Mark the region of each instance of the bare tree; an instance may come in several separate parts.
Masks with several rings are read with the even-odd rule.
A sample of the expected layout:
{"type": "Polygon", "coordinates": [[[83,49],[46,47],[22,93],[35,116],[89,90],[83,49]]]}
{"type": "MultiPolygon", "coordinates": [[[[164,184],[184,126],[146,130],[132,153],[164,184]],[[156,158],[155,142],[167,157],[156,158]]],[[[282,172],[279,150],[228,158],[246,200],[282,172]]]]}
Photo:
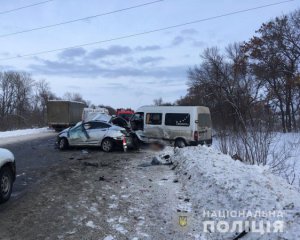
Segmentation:
{"type": "Polygon", "coordinates": [[[281,125],[283,132],[290,132],[294,129],[297,129],[297,113],[299,117],[299,94],[300,86],[297,80],[299,76],[300,58],[300,26],[299,22],[300,12],[299,10],[291,14],[276,18],[261,26],[261,28],[257,31],[257,35],[244,45],[244,50],[250,59],[253,72],[257,78],[262,80],[267,91],[267,99],[277,113],[279,111],[281,119],[281,125]]]}

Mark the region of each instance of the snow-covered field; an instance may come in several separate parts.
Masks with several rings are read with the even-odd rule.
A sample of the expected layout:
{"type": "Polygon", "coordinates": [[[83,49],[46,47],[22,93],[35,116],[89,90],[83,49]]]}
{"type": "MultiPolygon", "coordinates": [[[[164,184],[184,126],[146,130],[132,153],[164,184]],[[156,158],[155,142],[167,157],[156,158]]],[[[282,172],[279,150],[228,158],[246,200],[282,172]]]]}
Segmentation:
{"type": "Polygon", "coordinates": [[[49,128],[47,127],[45,127],[43,128],[26,129],[20,130],[16,130],[10,131],[0,132],[0,138],[18,137],[20,136],[31,135],[38,134],[42,133],[49,132],[49,128]]]}
{"type": "Polygon", "coordinates": [[[46,136],[55,132],[47,127],[43,127],[45,128],[41,128],[27,129],[10,131],[0,132],[0,146],[4,146],[8,144],[14,143],[22,141],[29,141],[29,140],[44,136],[46,136]]]}
{"type": "Polygon", "coordinates": [[[247,224],[250,224],[250,232],[245,235],[242,239],[300,239],[300,194],[297,189],[290,185],[280,177],[274,175],[270,172],[268,167],[247,165],[241,162],[233,160],[230,156],[224,155],[213,147],[197,146],[199,147],[189,147],[182,149],[176,149],[174,154],[171,148],[166,149],[166,153],[171,154],[171,158],[175,165],[178,164],[176,169],[179,180],[190,197],[192,205],[192,209],[185,214],[193,220],[192,225],[198,224],[203,224],[201,234],[196,235],[196,239],[235,239],[235,232],[239,232],[237,226],[241,226],[247,230],[247,224]],[[221,225],[226,228],[229,224],[229,231],[221,232],[221,225]],[[276,228],[274,224],[282,224],[281,227],[276,228]],[[210,228],[205,228],[204,223],[207,224],[210,228]],[[272,233],[277,229],[279,233],[272,233]],[[267,227],[269,223],[271,227],[267,227]]]}
{"type": "MultiPolygon", "coordinates": [[[[275,168],[271,170],[274,172],[274,173],[284,178],[288,182],[296,187],[300,188],[300,133],[282,133],[276,132],[278,133],[274,133],[270,146],[268,158],[267,162],[270,166],[275,168]]],[[[213,143],[213,148],[220,150],[221,148],[219,139],[215,136],[213,143]]]]}

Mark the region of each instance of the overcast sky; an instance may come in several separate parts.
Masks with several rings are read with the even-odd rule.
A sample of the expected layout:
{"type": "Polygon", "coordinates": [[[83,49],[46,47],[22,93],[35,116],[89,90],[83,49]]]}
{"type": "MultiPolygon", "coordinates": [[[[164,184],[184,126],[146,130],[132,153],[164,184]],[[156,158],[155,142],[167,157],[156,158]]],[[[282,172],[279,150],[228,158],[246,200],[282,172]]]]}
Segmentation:
{"type": "MultiPolygon", "coordinates": [[[[61,96],[66,92],[79,92],[87,99],[96,104],[104,104],[116,107],[129,107],[136,108],[140,106],[153,103],[153,99],[162,97],[164,101],[173,101],[186,94],[186,71],[190,67],[200,63],[199,56],[202,50],[208,47],[217,46],[222,49],[230,43],[248,40],[260,26],[264,22],[276,16],[291,12],[299,7],[299,0],[289,3],[213,20],[179,28],[111,42],[25,58],[21,58],[4,61],[0,61],[0,70],[24,70],[30,72],[35,79],[45,79],[50,83],[52,91],[61,96]]],[[[25,54],[61,48],[114,38],[178,24],[281,1],[271,0],[166,0],[155,4],[98,18],[28,33],[6,37],[0,37],[0,59],[7,58],[25,54]]],[[[45,4],[6,14],[0,14],[0,36],[14,32],[112,11],[148,2],[154,0],[132,0],[128,1],[114,0],[56,0],[45,4]]],[[[0,0],[0,12],[39,2],[42,0],[0,0]]]]}

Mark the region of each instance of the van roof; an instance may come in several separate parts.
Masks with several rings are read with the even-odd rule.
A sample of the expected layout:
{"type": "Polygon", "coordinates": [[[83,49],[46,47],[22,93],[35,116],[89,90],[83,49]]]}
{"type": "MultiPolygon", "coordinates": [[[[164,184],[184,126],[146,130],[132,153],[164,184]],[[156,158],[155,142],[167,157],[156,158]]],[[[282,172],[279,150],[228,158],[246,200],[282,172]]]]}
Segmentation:
{"type": "Polygon", "coordinates": [[[136,112],[146,110],[150,111],[148,110],[172,111],[180,110],[181,111],[183,110],[190,111],[194,109],[196,109],[201,112],[208,113],[210,113],[209,108],[204,106],[152,106],[146,105],[148,106],[143,106],[137,109],[136,112]]]}

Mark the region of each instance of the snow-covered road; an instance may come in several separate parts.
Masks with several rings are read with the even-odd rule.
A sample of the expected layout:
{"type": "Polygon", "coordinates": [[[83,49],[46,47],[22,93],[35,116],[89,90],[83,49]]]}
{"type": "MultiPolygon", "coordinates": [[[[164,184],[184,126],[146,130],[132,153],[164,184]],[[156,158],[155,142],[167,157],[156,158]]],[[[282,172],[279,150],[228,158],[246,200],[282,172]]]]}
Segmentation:
{"type": "MultiPolygon", "coordinates": [[[[21,136],[10,136],[14,141],[27,140],[12,145],[17,155],[19,170],[23,168],[25,175],[18,178],[29,178],[25,172],[29,162],[47,167],[32,168],[41,177],[38,184],[22,197],[22,201],[10,201],[7,208],[1,205],[0,233],[7,239],[83,239],[109,240],[116,239],[167,239],[204,240],[234,239],[239,233],[245,234],[242,239],[300,239],[300,193],[283,179],[272,174],[267,167],[251,166],[234,160],[230,157],[221,153],[213,147],[188,147],[181,149],[167,148],[161,152],[146,150],[137,151],[105,153],[95,149],[71,149],[65,152],[54,149],[55,134],[44,129],[21,136]],[[154,156],[163,163],[172,162],[172,165],[150,165],[154,156]],[[282,222],[282,226],[275,226],[279,233],[267,233],[274,230],[273,223],[282,222]],[[246,226],[246,222],[264,225],[246,226]],[[169,162],[162,157],[169,154],[169,162]],[[39,141],[44,134],[49,136],[39,141]],[[30,138],[36,139],[29,143],[30,138]]],[[[8,138],[1,138],[6,144],[8,138]]]]}

